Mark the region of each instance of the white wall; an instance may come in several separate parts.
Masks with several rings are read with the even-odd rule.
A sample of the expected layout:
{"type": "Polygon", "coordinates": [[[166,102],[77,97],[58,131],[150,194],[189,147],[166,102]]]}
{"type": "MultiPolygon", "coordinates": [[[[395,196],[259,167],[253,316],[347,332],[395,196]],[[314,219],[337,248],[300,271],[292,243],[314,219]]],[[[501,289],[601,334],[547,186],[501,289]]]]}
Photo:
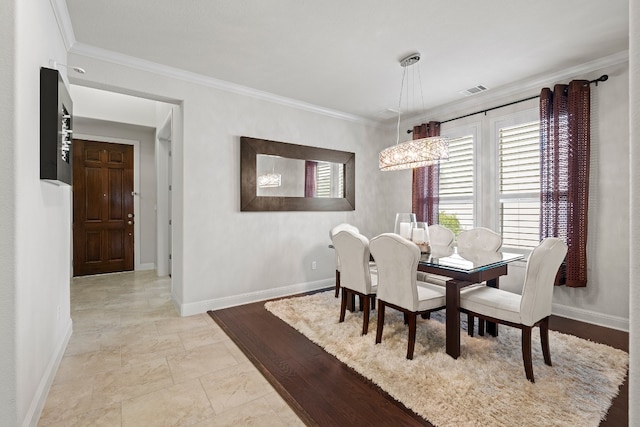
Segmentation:
{"type": "Polygon", "coordinates": [[[71,84],[70,87],[70,93],[74,103],[74,115],[82,117],[91,118],[150,127],[155,127],[155,123],[156,101],[146,99],[138,97],[86,87],[71,84]]]}
{"type": "Polygon", "coordinates": [[[17,25],[15,21],[16,1],[4,1],[0,18],[0,53],[3,59],[0,63],[0,73],[3,77],[0,81],[0,99],[4,99],[0,106],[0,134],[5,135],[7,142],[0,143],[0,157],[3,161],[0,170],[0,180],[3,184],[0,188],[0,233],[3,237],[0,246],[0,322],[3,332],[0,336],[0,405],[0,425],[15,425],[17,420],[16,397],[17,393],[16,358],[16,287],[15,222],[15,174],[17,167],[15,160],[16,144],[12,143],[16,138],[15,105],[16,98],[14,89],[16,73],[15,65],[16,29],[17,25]]]}
{"type": "Polygon", "coordinates": [[[630,249],[630,340],[629,401],[629,426],[640,426],[640,405],[636,405],[640,398],[640,278],[640,219],[638,215],[640,211],[640,168],[636,167],[640,164],[640,22],[640,0],[630,0],[630,104],[630,132],[631,136],[629,146],[630,162],[631,188],[629,193],[631,201],[630,208],[630,231],[629,235],[630,249]]]}
{"type": "MultiPolygon", "coordinates": [[[[94,80],[118,90],[142,93],[151,98],[182,100],[183,143],[173,142],[173,267],[174,297],[183,314],[240,303],[286,292],[292,292],[330,284],[334,273],[334,257],[328,246],[328,229],[341,222],[353,222],[369,235],[390,229],[394,221],[389,209],[396,213],[397,207],[380,202],[380,193],[392,193],[377,167],[377,154],[382,143],[378,130],[363,124],[319,114],[117,65],[90,57],[71,54],[70,62],[87,69],[87,74],[75,78],[74,83],[82,79],[94,80]],[[239,212],[239,139],[241,135],[356,152],[356,212],[239,212]],[[317,261],[317,270],[311,270],[311,261],[317,261]]],[[[174,136],[181,133],[175,128],[174,136]]]]}
{"type": "Polygon", "coordinates": [[[15,58],[3,51],[3,62],[15,71],[15,80],[11,80],[12,72],[7,71],[16,98],[9,96],[9,108],[14,110],[13,127],[5,134],[14,136],[2,146],[13,146],[7,157],[13,163],[12,178],[2,182],[3,206],[9,206],[14,211],[2,219],[3,226],[15,231],[3,232],[3,256],[8,249],[8,272],[16,275],[3,282],[3,287],[14,288],[7,291],[12,297],[14,320],[4,325],[0,346],[13,352],[13,373],[2,379],[3,401],[0,410],[0,425],[28,425],[36,421],[59,362],[71,332],[70,310],[69,306],[71,218],[71,192],[69,186],[58,186],[39,180],[39,70],[41,66],[48,66],[51,59],[66,63],[66,51],[50,3],[45,0],[21,0],[3,2],[3,21],[7,2],[9,12],[15,7],[15,34],[8,37],[15,45],[15,58]]]}

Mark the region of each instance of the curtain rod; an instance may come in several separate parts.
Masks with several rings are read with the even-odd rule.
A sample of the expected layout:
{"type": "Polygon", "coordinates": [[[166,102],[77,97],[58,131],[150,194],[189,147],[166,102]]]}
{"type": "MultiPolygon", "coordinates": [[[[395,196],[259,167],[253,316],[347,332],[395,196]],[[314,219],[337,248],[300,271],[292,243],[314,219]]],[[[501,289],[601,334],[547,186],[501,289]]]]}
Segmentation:
{"type": "MultiPolygon", "coordinates": [[[[441,124],[457,120],[478,114],[482,113],[486,113],[493,110],[513,105],[519,103],[538,98],[541,96],[539,95],[533,96],[515,101],[490,108],[471,113],[454,118],[442,121],[439,123],[441,124]]],[[[596,79],[589,81],[589,84],[594,84],[594,82],[597,87],[599,82],[603,82],[608,80],[608,75],[605,74],[596,79]]],[[[409,135],[414,130],[410,129],[406,131],[409,135]]]]}

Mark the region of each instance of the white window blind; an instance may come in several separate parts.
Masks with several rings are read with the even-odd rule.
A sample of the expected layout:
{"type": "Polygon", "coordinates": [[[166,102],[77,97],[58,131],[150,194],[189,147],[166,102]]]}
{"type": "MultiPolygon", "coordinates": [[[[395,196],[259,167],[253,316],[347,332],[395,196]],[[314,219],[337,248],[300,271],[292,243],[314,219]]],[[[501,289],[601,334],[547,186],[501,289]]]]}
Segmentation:
{"type": "Polygon", "coordinates": [[[448,227],[457,233],[463,230],[473,228],[474,224],[474,179],[473,134],[461,137],[449,139],[449,159],[440,163],[439,197],[440,195],[439,218],[440,224],[448,227]]]}
{"type": "Polygon", "coordinates": [[[540,173],[539,122],[530,122],[523,124],[501,128],[499,132],[499,172],[500,212],[501,231],[503,238],[503,246],[524,249],[532,249],[539,243],[540,173]]]}
{"type": "Polygon", "coordinates": [[[344,197],[344,179],[343,164],[324,162],[317,162],[316,183],[316,197],[344,197]]]}

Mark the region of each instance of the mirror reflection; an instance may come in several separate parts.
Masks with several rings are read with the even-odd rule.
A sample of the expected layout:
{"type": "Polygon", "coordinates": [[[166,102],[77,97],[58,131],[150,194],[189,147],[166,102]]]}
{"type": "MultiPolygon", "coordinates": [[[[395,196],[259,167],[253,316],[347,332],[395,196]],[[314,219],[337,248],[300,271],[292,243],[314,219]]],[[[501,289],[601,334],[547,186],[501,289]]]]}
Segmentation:
{"type": "Polygon", "coordinates": [[[344,187],[344,164],[323,161],[292,159],[274,155],[258,154],[256,158],[256,195],[272,197],[306,197],[329,198],[345,198],[344,187]]]}
{"type": "Polygon", "coordinates": [[[355,153],[310,146],[273,141],[242,136],[240,140],[240,211],[347,211],[355,209],[355,153]]]}

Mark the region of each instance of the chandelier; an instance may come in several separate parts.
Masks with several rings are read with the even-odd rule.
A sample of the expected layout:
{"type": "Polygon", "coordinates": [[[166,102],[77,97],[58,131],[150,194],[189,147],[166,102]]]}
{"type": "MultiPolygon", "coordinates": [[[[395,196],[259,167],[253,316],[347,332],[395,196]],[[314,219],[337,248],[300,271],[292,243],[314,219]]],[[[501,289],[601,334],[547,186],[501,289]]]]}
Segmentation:
{"type": "Polygon", "coordinates": [[[271,172],[273,173],[268,173],[258,176],[257,181],[258,187],[262,188],[266,188],[281,187],[281,174],[271,172]]]}
{"type": "MultiPolygon", "coordinates": [[[[400,65],[404,68],[401,85],[398,106],[397,136],[396,145],[387,148],[379,153],[379,168],[384,171],[408,169],[432,165],[442,160],[448,159],[448,142],[446,138],[438,136],[411,140],[403,143],[399,143],[400,137],[400,123],[402,96],[405,78],[407,74],[407,67],[416,64],[420,59],[420,53],[415,53],[405,58],[400,61],[400,65]]],[[[422,94],[421,81],[420,83],[420,89],[422,94]]]]}

